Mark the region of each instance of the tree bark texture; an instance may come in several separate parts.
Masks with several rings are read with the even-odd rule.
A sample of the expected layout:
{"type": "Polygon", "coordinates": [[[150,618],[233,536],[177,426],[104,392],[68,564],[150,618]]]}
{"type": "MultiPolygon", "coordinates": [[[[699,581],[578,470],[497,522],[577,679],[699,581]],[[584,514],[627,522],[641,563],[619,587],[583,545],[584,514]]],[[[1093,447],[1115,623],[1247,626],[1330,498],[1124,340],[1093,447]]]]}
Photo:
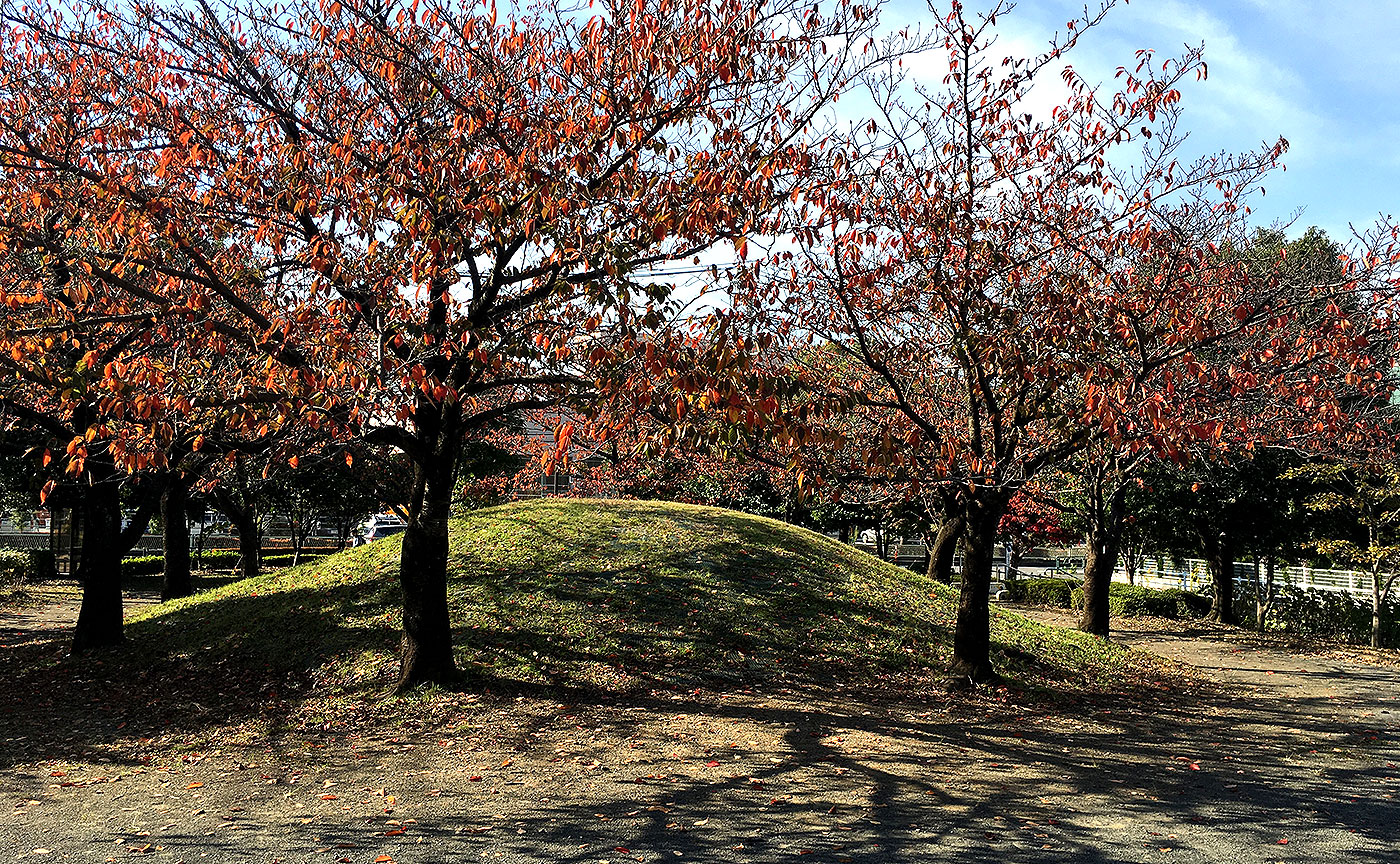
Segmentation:
{"type": "Polygon", "coordinates": [[[1086,532],[1086,554],[1083,584],[1084,604],[1079,625],[1081,631],[1107,638],[1110,632],[1110,589],[1113,573],[1117,566],[1124,526],[1127,485],[1119,483],[1091,507],[1089,526],[1086,532]]]}
{"type": "Polygon", "coordinates": [[[1392,572],[1382,580],[1379,566],[1373,569],[1372,587],[1373,613],[1371,641],[1372,647],[1379,648],[1383,647],[1383,615],[1385,602],[1397,577],[1397,573],[1392,572]]]}
{"type": "Polygon", "coordinates": [[[261,540],[257,510],[251,504],[237,511],[237,520],[239,540],[240,564],[243,578],[254,578],[260,575],[261,540]]]}
{"type": "Polygon", "coordinates": [[[189,490],[188,479],[178,472],[173,471],[162,494],[160,503],[163,528],[163,545],[164,559],[163,570],[162,601],[188,596],[193,592],[190,559],[190,538],[188,518],[189,490]]]}
{"type": "Polygon", "coordinates": [[[1256,594],[1256,622],[1257,630],[1262,633],[1266,629],[1268,617],[1275,595],[1276,558],[1272,552],[1266,556],[1264,582],[1260,585],[1259,574],[1259,562],[1257,554],[1254,562],[1256,594]]]}
{"type": "Polygon", "coordinates": [[[461,444],[460,408],[454,404],[439,406],[420,403],[415,414],[420,440],[427,446],[415,459],[413,487],[400,561],[400,581],[403,599],[403,631],[401,643],[401,665],[398,689],[403,690],[425,683],[451,685],[459,677],[453,657],[451,628],[447,596],[448,525],[456,464],[461,444]]]}
{"type": "Polygon", "coordinates": [[[1213,592],[1212,605],[1207,619],[1230,625],[1239,624],[1234,607],[1234,558],[1228,538],[1211,536],[1208,529],[1203,534],[1207,565],[1212,578],[1213,592]]]}
{"type": "Polygon", "coordinates": [[[83,595],[72,643],[72,651],[76,654],[121,643],[123,636],[123,615],[121,586],[122,534],[119,484],[114,476],[104,476],[93,469],[94,482],[83,490],[80,508],[83,536],[77,577],[83,586],[83,595]]]}
{"type": "Polygon", "coordinates": [[[990,661],[990,615],[989,592],[994,561],[997,527],[1003,514],[1007,497],[999,491],[988,491],[978,495],[972,495],[967,505],[963,538],[964,559],[960,595],[954,637],[954,646],[951,676],[957,683],[980,683],[994,680],[998,677],[990,661]]]}
{"type": "Polygon", "coordinates": [[[965,523],[965,517],[958,515],[944,519],[930,547],[927,573],[928,577],[944,584],[952,584],[952,567],[958,543],[962,536],[965,523]]]}

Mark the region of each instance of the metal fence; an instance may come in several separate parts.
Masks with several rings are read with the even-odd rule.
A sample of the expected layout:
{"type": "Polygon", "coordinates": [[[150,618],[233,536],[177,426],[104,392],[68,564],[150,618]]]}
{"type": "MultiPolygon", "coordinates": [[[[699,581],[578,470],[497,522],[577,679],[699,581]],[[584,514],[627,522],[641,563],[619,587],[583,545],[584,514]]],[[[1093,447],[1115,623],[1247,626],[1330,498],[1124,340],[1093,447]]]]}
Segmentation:
{"type": "MultiPolygon", "coordinates": [[[[1368,572],[1279,565],[1275,568],[1275,587],[1289,586],[1297,589],[1349,594],[1369,599],[1372,589],[1372,577],[1368,572]]],[[[1152,588],[1173,588],[1195,592],[1208,592],[1212,582],[1206,562],[1201,559],[1172,560],[1168,558],[1157,558],[1143,561],[1133,583],[1152,588]]],[[[1071,548],[1045,552],[1023,559],[1018,571],[1021,576],[1075,578],[1082,577],[1084,550],[1071,548]]],[[[926,560],[924,547],[920,544],[891,542],[886,548],[886,557],[898,564],[916,569],[926,560]]],[[[1257,573],[1253,561],[1235,561],[1234,581],[1239,585],[1262,584],[1265,577],[1262,563],[1257,573]]],[[[1004,556],[999,549],[993,564],[993,581],[1006,579],[1004,556]]],[[[1113,575],[1114,581],[1125,583],[1129,581],[1124,567],[1120,564],[1113,575]]],[[[873,554],[877,551],[872,544],[858,543],[856,547],[873,554]]],[[[961,555],[955,557],[954,573],[961,572],[961,555]]]]}
{"type": "MultiPolygon", "coordinates": [[[[66,543],[55,543],[54,535],[47,532],[20,532],[2,531],[0,535],[0,549],[53,549],[56,554],[55,566],[59,575],[70,575],[76,563],[73,553],[66,543]]],[[[238,537],[228,535],[214,535],[203,538],[202,544],[197,537],[191,545],[191,554],[197,562],[204,553],[239,552],[238,537]]],[[[318,536],[309,538],[301,549],[302,555],[321,556],[335,553],[345,547],[338,542],[318,536]]],[[[128,553],[127,557],[163,554],[163,536],[156,533],[142,536],[128,553]]],[[[294,552],[290,538],[263,536],[260,553],[263,557],[279,555],[284,556],[294,552]]]]}
{"type": "MultiPolygon", "coordinates": [[[[1372,577],[1368,572],[1313,568],[1305,566],[1276,566],[1274,582],[1277,587],[1287,585],[1298,589],[1351,594],[1369,597],[1372,590],[1372,577]]],[[[1134,583],[1152,588],[1176,588],[1193,592],[1207,590],[1212,582],[1206,562],[1200,559],[1188,559],[1178,562],[1167,559],[1155,559],[1144,562],[1135,577],[1134,583]]],[[[1238,584],[1262,584],[1265,575],[1262,564],[1256,574],[1254,563],[1236,561],[1234,567],[1234,581],[1238,584]]],[[[1121,565],[1114,573],[1114,581],[1128,582],[1126,570],[1121,565]]]]}

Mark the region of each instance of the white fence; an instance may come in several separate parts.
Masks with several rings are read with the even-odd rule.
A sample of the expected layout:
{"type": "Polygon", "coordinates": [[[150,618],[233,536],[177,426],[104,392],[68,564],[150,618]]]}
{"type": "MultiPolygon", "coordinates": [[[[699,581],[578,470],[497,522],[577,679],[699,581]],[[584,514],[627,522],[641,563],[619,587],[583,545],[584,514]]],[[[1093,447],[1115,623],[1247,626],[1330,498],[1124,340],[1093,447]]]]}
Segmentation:
{"type": "MultiPolygon", "coordinates": [[[[1353,594],[1369,598],[1372,588],[1372,579],[1369,573],[1360,571],[1317,569],[1305,566],[1293,567],[1275,566],[1275,587],[1286,585],[1300,589],[1353,594]]],[[[1154,559],[1143,562],[1135,578],[1136,584],[1152,588],[1177,588],[1190,591],[1198,591],[1210,588],[1211,578],[1205,561],[1198,559],[1185,559],[1178,568],[1170,559],[1154,559]]],[[[1262,583],[1265,577],[1262,562],[1256,575],[1253,562],[1236,561],[1234,579],[1237,584],[1262,583]]],[[[1126,571],[1121,565],[1114,573],[1114,581],[1128,583],[1126,571]]]]}

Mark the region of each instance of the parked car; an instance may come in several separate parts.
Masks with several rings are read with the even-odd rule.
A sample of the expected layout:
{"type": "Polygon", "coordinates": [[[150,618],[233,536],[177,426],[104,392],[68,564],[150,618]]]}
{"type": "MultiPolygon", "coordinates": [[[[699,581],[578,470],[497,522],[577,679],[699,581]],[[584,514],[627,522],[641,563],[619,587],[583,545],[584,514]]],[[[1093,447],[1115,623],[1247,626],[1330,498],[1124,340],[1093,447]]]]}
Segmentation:
{"type": "Polygon", "coordinates": [[[407,526],[406,522],[398,516],[390,514],[379,514],[371,517],[364,523],[356,537],[354,545],[358,546],[405,531],[407,526]]]}

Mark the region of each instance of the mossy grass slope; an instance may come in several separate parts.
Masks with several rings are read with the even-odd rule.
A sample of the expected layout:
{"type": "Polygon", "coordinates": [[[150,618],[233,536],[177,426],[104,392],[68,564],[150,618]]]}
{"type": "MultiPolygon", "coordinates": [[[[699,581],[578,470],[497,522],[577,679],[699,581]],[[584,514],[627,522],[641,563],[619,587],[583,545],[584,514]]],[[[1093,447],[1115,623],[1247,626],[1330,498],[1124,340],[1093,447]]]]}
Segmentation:
{"type": "MultiPolygon", "coordinates": [[[[471,689],[561,687],[605,691],[722,689],[769,684],[890,688],[921,687],[936,679],[948,660],[955,597],[953,590],[809,531],[772,520],[720,509],[670,503],[551,499],[484,509],[451,524],[450,590],[458,662],[471,689]]],[[[133,623],[128,635],[145,650],[198,662],[203,658],[268,673],[308,671],[313,683],[342,692],[389,687],[400,625],[396,577],[400,538],[390,538],[309,565],[238,582],[150,610],[133,623]]],[[[998,658],[1012,684],[1052,689],[1112,688],[1130,678],[1122,649],[997,611],[993,625],[998,658]]]]}

